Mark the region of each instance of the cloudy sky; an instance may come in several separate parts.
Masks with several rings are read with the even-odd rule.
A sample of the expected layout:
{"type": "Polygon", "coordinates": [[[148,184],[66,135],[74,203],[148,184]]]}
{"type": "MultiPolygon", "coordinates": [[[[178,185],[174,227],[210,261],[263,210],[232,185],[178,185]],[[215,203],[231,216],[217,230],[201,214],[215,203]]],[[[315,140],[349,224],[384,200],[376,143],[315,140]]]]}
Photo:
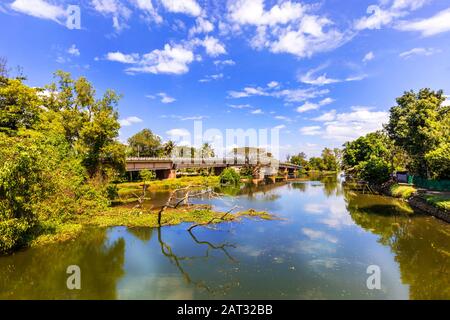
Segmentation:
{"type": "Polygon", "coordinates": [[[122,126],[120,139],[124,141],[135,132],[148,127],[165,139],[193,130],[194,121],[203,120],[203,129],[280,128],[281,155],[304,151],[309,155],[316,155],[325,146],[340,146],[345,141],[380,128],[397,96],[406,90],[429,87],[450,92],[450,0],[222,0],[60,0],[1,0],[0,5],[0,56],[6,56],[10,66],[21,65],[30,85],[41,86],[52,81],[52,71],[60,69],[88,77],[100,93],[110,87],[124,95],[119,108],[122,126]],[[81,14],[81,30],[67,28],[68,5],[79,5],[81,14]]]}

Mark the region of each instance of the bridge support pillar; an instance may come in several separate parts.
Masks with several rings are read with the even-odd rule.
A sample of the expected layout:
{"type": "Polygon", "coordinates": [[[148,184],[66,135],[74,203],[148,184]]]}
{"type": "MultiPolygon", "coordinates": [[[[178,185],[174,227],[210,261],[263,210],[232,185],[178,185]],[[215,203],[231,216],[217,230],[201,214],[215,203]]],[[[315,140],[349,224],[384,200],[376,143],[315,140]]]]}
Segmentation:
{"type": "Polygon", "coordinates": [[[172,179],[176,178],[176,170],[174,169],[166,169],[168,170],[163,170],[162,173],[162,179],[172,179]]]}

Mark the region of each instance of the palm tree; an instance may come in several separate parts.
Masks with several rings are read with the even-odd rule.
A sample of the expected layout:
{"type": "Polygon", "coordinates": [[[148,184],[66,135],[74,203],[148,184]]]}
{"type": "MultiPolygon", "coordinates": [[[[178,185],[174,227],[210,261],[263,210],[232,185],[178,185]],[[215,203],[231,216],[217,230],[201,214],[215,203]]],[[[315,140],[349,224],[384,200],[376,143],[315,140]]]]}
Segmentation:
{"type": "Polygon", "coordinates": [[[169,157],[171,157],[174,150],[176,146],[174,142],[171,140],[170,140],[166,142],[163,147],[164,156],[169,157]]]}
{"type": "Polygon", "coordinates": [[[202,158],[207,158],[214,157],[215,155],[214,150],[211,145],[212,144],[205,142],[202,146],[201,152],[202,156],[202,158]]]}

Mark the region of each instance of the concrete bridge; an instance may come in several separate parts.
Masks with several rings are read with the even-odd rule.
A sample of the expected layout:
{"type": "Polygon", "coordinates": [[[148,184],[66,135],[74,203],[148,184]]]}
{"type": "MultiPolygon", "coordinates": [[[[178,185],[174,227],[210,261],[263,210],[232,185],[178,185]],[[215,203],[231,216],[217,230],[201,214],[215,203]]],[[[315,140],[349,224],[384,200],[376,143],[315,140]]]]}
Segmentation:
{"type": "Polygon", "coordinates": [[[213,168],[215,174],[218,175],[227,167],[234,167],[238,169],[248,165],[253,168],[255,172],[253,178],[257,180],[261,180],[265,178],[269,178],[273,180],[280,174],[285,178],[294,177],[301,166],[296,165],[289,163],[284,163],[271,158],[236,157],[222,158],[153,158],[134,157],[126,159],[126,171],[131,172],[135,172],[143,170],[154,170],[158,179],[163,179],[176,178],[176,171],[182,169],[196,169],[213,168]]]}

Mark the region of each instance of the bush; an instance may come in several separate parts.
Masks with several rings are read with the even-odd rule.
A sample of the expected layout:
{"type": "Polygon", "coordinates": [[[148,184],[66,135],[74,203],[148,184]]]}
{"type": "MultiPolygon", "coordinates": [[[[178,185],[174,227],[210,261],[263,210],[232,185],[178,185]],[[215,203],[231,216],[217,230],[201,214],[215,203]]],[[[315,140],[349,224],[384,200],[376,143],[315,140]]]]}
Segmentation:
{"type": "Polygon", "coordinates": [[[237,172],[232,168],[227,168],[221,173],[220,178],[220,183],[223,184],[233,184],[235,185],[239,183],[241,178],[239,173],[237,172]]]}
{"type": "Polygon", "coordinates": [[[8,219],[10,220],[0,221],[0,254],[7,253],[26,244],[27,242],[27,236],[33,224],[24,219],[8,219]]]}
{"type": "Polygon", "coordinates": [[[367,161],[363,161],[358,165],[359,177],[364,180],[371,184],[381,184],[389,180],[391,172],[391,168],[387,161],[384,160],[384,159],[373,156],[367,161]]]}

